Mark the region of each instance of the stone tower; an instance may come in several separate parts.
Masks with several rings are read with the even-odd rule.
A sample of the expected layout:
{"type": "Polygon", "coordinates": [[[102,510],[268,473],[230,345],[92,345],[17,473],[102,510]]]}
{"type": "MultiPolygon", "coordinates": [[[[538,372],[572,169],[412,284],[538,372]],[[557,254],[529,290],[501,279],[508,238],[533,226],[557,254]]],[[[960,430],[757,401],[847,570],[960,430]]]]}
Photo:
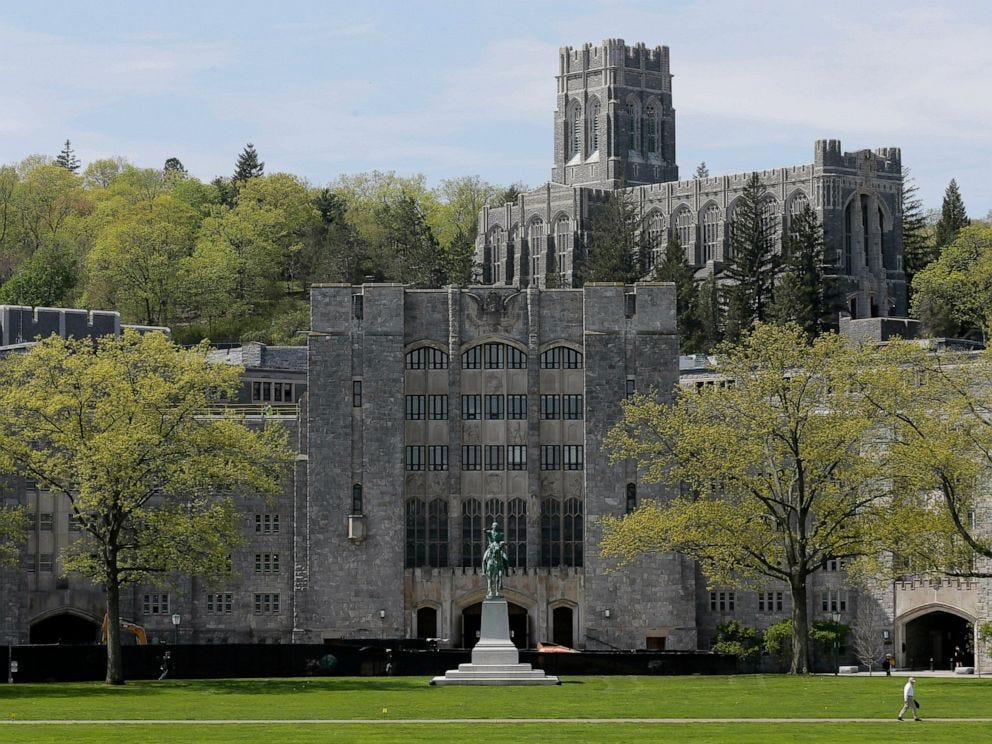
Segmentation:
{"type": "Polygon", "coordinates": [[[551,179],[554,183],[611,190],[617,188],[679,180],[675,158],[675,125],[668,46],[659,46],[649,49],[642,43],[628,47],[622,39],[607,39],[600,45],[584,44],[581,48],[565,47],[560,50],[560,69],[557,78],[557,109],[555,113],[555,162],[551,179]]]}

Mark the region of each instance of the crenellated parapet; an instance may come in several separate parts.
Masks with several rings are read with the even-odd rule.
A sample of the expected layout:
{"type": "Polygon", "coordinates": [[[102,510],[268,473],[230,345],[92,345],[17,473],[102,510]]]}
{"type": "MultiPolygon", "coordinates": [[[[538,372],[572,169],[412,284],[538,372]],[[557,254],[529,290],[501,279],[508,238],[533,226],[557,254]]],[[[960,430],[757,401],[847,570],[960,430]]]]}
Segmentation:
{"type": "Polygon", "coordinates": [[[63,338],[95,338],[106,335],[119,335],[121,331],[120,313],[113,311],[90,311],[82,309],[52,308],[5,305],[0,305],[0,346],[31,342],[40,337],[44,338],[54,334],[63,338]]]}

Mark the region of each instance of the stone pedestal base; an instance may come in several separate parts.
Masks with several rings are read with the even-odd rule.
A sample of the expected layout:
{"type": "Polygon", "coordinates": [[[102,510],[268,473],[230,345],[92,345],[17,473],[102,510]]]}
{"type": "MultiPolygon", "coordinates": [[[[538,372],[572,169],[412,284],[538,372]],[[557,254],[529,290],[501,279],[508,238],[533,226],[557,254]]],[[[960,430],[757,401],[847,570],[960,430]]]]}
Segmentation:
{"type": "Polygon", "coordinates": [[[471,663],[459,665],[458,669],[448,670],[444,676],[433,678],[430,685],[538,685],[561,684],[557,677],[547,675],[541,670],[534,670],[530,664],[519,663],[518,651],[510,639],[507,604],[505,600],[484,600],[482,610],[480,639],[472,651],[471,663]]]}

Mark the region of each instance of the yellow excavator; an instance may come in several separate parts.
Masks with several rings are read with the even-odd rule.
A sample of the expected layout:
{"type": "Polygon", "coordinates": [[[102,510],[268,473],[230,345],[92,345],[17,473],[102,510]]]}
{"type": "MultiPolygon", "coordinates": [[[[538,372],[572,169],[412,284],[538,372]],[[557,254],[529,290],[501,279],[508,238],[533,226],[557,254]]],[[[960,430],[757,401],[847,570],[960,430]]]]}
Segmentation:
{"type": "MultiPolygon", "coordinates": [[[[122,620],[121,619],[120,624],[121,629],[132,633],[136,638],[138,645],[147,645],[147,641],[145,629],[142,626],[122,620]]],[[[100,643],[105,646],[108,642],[109,628],[109,620],[107,614],[105,614],[101,627],[100,643]]]]}

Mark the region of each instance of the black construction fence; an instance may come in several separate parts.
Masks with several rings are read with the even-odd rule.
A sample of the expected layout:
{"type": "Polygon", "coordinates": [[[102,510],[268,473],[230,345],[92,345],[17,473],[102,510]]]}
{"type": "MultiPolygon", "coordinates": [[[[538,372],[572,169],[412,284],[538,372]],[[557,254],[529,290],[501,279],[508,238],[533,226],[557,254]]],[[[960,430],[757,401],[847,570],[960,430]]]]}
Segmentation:
{"type": "MultiPolygon", "coordinates": [[[[470,660],[470,650],[428,649],[423,643],[406,639],[352,640],[319,644],[127,645],[122,647],[125,678],[133,680],[167,678],[196,679],[227,678],[331,676],[437,676],[470,660]]],[[[557,676],[604,675],[661,675],[734,674],[737,669],[735,656],[705,652],[628,652],[608,651],[555,653],[521,650],[519,660],[557,676]]],[[[101,680],[105,678],[106,648],[100,645],[24,645],[7,648],[17,670],[12,676],[14,682],[48,682],[101,680]]]]}

